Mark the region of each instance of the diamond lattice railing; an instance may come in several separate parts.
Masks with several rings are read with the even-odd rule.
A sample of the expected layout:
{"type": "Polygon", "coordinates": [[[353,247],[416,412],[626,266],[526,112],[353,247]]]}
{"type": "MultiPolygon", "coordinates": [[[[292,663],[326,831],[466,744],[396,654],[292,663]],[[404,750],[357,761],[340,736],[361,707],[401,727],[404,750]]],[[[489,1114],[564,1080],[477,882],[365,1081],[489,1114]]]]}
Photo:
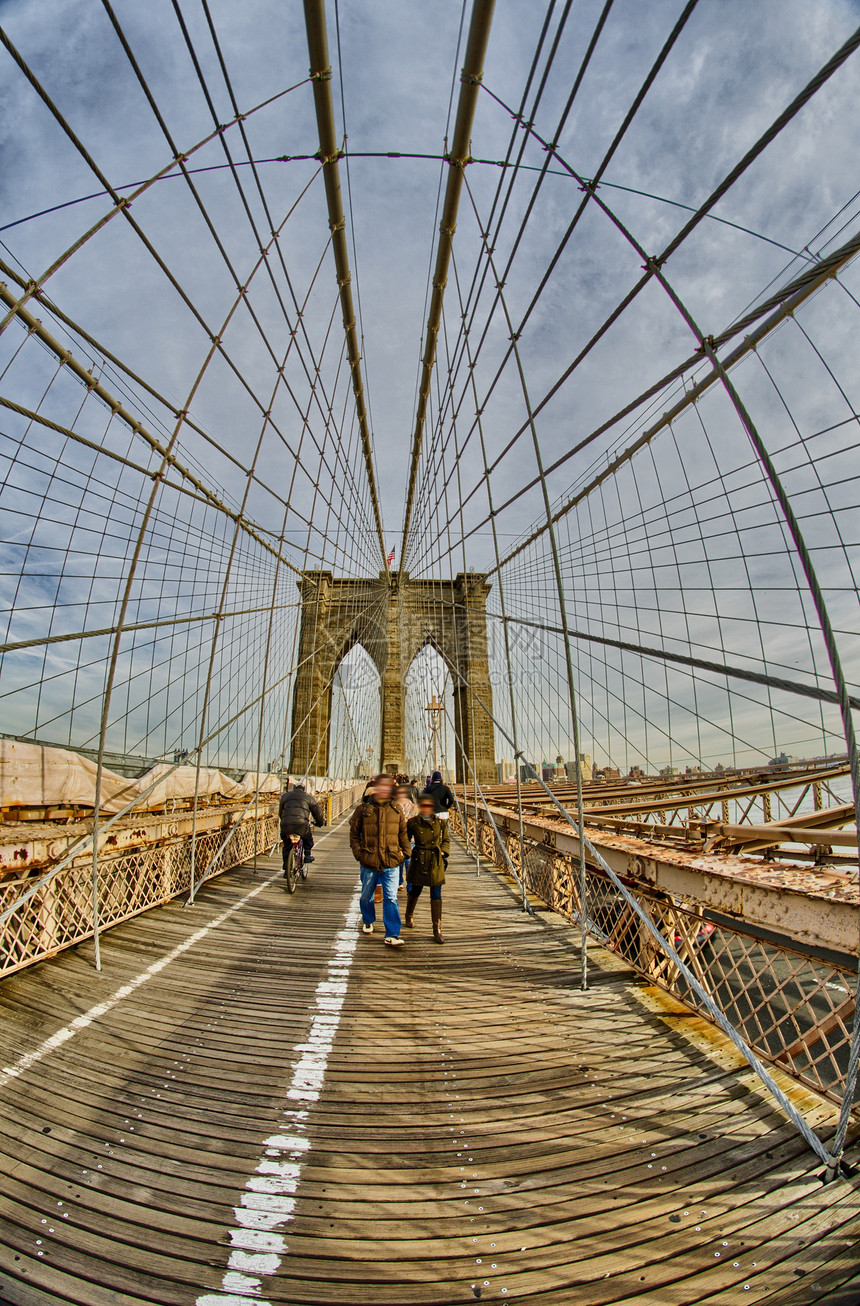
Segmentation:
{"type": "MultiPolygon", "coordinates": [[[[759,1056],[771,1062],[800,1082],[836,1102],[841,1102],[855,1013],[853,989],[857,977],[848,966],[804,950],[796,941],[767,939],[709,916],[702,908],[672,900],[634,883],[627,886],[647,915],[673,947],[736,1030],[759,1056]]],[[[589,866],[587,913],[589,932],[649,980],[703,1016],[707,1016],[685,978],[604,874],[589,866]]],[[[578,867],[569,855],[525,838],[524,887],[572,923],[580,922],[578,867]]],[[[477,813],[477,846],[482,856],[502,869],[520,868],[519,836],[500,833],[485,813],[477,813]]],[[[465,819],[469,841],[475,846],[475,815],[470,811],[465,819]]],[[[462,817],[452,814],[455,830],[463,831],[462,817]]]]}

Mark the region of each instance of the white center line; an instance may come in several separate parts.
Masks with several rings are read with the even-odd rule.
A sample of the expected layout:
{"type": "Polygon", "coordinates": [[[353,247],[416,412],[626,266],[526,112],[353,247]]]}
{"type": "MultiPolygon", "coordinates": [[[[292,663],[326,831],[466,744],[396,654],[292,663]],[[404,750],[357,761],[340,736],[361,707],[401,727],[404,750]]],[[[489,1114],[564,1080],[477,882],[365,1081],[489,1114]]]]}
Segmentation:
{"type": "Polygon", "coordinates": [[[231,1252],[219,1292],[198,1295],[195,1306],[247,1306],[249,1299],[261,1306],[272,1306],[261,1298],[262,1280],[276,1274],[288,1249],[282,1229],[293,1217],[303,1159],[310,1145],[307,1135],[308,1107],[319,1100],[330,1056],[339,1025],[358,935],[360,889],[355,890],[325,974],[316,987],[313,1008],[313,1017],[307,1039],[293,1048],[298,1055],[286,1095],[289,1106],[283,1113],[284,1131],[264,1139],[261,1159],[246,1184],[239,1204],[234,1210],[236,1226],[230,1230],[231,1252]]]}

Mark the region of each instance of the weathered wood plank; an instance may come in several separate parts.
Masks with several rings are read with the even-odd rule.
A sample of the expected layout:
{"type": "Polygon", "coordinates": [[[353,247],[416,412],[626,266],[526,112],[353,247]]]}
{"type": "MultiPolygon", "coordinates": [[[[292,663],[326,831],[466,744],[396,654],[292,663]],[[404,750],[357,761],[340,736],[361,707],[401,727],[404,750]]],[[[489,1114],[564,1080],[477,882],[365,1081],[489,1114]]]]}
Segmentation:
{"type": "MultiPolygon", "coordinates": [[[[355,874],[341,830],[321,844],[310,882],[286,896],[272,860],[229,873],[205,888],[198,908],[170,904],[113,930],[103,941],[105,971],[95,975],[85,946],[0,984],[0,1052],[7,1067],[233,906],[234,914],[79,1032],[0,1087],[0,1151],[8,1178],[1,1197],[0,1293],[12,1303],[135,1306],[138,1302],[194,1303],[200,1294],[219,1294],[238,1235],[241,1256],[256,1257],[234,1211],[265,1154],[265,1139],[296,1128],[305,1140],[275,1271],[261,1275],[257,1300],[324,1306],[365,1303],[455,1303],[512,1298],[586,1306],[789,1301],[798,1283],[820,1283],[811,1302],[856,1274],[860,1203],[848,1183],[822,1189],[815,1160],[718,1038],[664,1003],[643,1000],[629,973],[607,959],[586,995],[576,988],[576,935],[555,918],[522,916],[494,875],[477,878],[457,851],[445,893],[445,947],[433,944],[424,901],[400,954],[383,948],[380,933],[360,938],[342,976],[346,987],[320,1093],[297,1126],[287,1098],[354,889],[355,874]]],[[[832,1125],[832,1109],[805,1098],[824,1131],[832,1125]]]]}

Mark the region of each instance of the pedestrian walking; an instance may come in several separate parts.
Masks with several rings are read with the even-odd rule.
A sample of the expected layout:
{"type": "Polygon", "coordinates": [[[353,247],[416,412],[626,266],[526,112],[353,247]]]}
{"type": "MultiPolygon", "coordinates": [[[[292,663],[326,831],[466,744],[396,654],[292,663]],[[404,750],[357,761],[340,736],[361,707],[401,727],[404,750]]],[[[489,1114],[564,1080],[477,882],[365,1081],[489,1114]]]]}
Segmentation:
{"type": "Polygon", "coordinates": [[[374,777],[369,786],[366,797],[357,807],[350,820],[350,847],[360,866],[361,884],[360,904],[363,933],[372,935],[376,918],[373,894],[378,884],[382,886],[384,942],[391,947],[402,947],[400,914],[397,902],[397,893],[401,866],[409,855],[411,848],[406,829],[406,819],[393,802],[395,785],[392,775],[383,774],[374,777]]]}
{"type": "Polygon", "coordinates": [[[416,803],[413,799],[409,786],[405,784],[398,784],[396,788],[393,802],[395,807],[400,811],[408,822],[412,816],[417,815],[418,809],[416,803]]]}
{"type": "MultiPolygon", "coordinates": [[[[407,822],[419,811],[412,797],[408,783],[397,783],[393,805],[401,812],[407,822]]],[[[399,887],[403,887],[409,868],[409,858],[407,857],[400,869],[399,887]]]]}
{"type": "Polygon", "coordinates": [[[431,916],[434,940],[440,944],[444,942],[441,930],[442,912],[442,886],[445,881],[450,847],[450,836],[447,822],[441,820],[435,810],[433,798],[427,793],[419,797],[418,815],[411,818],[407,824],[407,832],[412,844],[407,886],[406,927],[413,928],[414,911],[422,891],[426,886],[430,892],[431,916]]]}
{"type": "Polygon", "coordinates": [[[451,789],[444,782],[440,771],[434,770],[425,789],[420,797],[428,796],[432,798],[436,815],[443,821],[447,821],[449,817],[449,809],[455,805],[455,798],[451,789]]]}

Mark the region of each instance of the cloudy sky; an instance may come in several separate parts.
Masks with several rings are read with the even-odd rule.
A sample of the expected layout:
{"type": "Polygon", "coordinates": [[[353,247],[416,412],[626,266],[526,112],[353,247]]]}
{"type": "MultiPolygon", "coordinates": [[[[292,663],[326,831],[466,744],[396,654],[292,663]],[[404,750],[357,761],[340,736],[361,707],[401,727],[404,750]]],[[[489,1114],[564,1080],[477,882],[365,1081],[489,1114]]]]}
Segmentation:
{"type": "MultiPolygon", "coordinates": [[[[133,201],[133,225],[116,213],[44,283],[51,301],[158,393],[158,399],[112,366],[103,375],[160,437],[173,432],[173,410],[189,410],[202,435],[185,427],[177,448],[210,488],[285,545],[297,565],[320,559],[337,571],[372,574],[379,564],[348,393],[322,183],[313,156],[318,144],[309,84],[308,58],[301,3],[208,0],[229,89],[201,0],[113,0],[112,15],[96,0],[0,0],[2,27],[71,130],[112,187],[141,184],[242,112],[246,138],[232,125],[224,133],[234,172],[217,137],[189,157],[196,194],[174,169],[133,201]],[[199,373],[222,328],[224,349],[199,373]],[[262,261],[239,308],[236,290],[262,261]]],[[[534,189],[547,156],[538,139],[527,138],[516,177],[491,162],[518,156],[523,136],[504,106],[518,110],[547,12],[543,4],[497,0],[472,142],[475,163],[467,169],[440,343],[439,391],[431,401],[408,568],[427,577],[495,563],[483,460],[489,461],[500,554],[543,519],[522,379],[509,348],[512,322],[544,464],[548,466],[694,352],[697,339],[665,291],[651,282],[593,347],[589,341],[642,275],[642,256],[593,202],[558,252],[583,192],[559,165],[534,189]],[[460,293],[466,302],[474,391],[464,361],[460,293]],[[551,399],[545,397],[586,345],[582,361],[551,399]]],[[[602,175],[600,197],[645,253],[657,255],[860,23],[857,0],[614,0],[556,0],[525,109],[579,177],[592,178],[675,25],[680,27],[660,69],[602,175]],[[565,121],[560,119],[599,20],[605,20],[565,121]]],[[[829,683],[808,601],[734,411],[716,394],[655,442],[613,489],[596,492],[558,528],[570,606],[579,626],[598,634],[792,671],[808,683],[829,683]],[[692,545],[683,532],[717,500],[723,507],[692,545]]],[[[343,0],[326,6],[336,119],[352,158],[342,172],[386,544],[398,553],[439,196],[468,8],[458,0],[343,0]],[[359,157],[392,151],[435,156],[429,159],[359,157]]],[[[702,334],[714,334],[857,231],[858,61],[853,55],[774,139],[669,259],[664,273],[702,334]]],[[[857,403],[855,276],[850,267],[735,378],[798,503],[845,641],[858,624],[849,527],[852,424],[824,443],[818,432],[853,418],[857,403]]],[[[92,168],[8,53],[2,52],[0,135],[1,257],[22,279],[39,278],[113,208],[92,168]]],[[[40,348],[23,348],[18,328],[3,337],[4,394],[96,439],[100,421],[40,348]]],[[[682,392],[676,387],[615,425],[548,477],[550,499],[563,501],[682,392]]],[[[558,623],[546,535],[507,569],[507,612],[548,625],[558,623]]],[[[605,753],[643,730],[618,722],[609,685],[631,670],[603,662],[580,665],[605,753]]],[[[661,752],[670,733],[701,753],[693,724],[665,725],[673,693],[692,723],[691,687],[643,682],[638,695],[662,695],[661,752]]],[[[175,602],[203,584],[216,593],[227,543],[170,591],[175,602]]],[[[722,688],[704,713],[725,747],[743,735],[722,688]]],[[[529,710],[559,721],[533,747],[567,746],[556,686],[529,710]]],[[[761,700],[748,731],[756,748],[774,744],[773,699],[761,700]]],[[[42,628],[32,611],[52,588],[34,576],[17,634],[42,628]]],[[[104,368],[98,351],[56,320],[50,325],[86,364],[104,368]]],[[[804,714],[792,740],[817,752],[823,725],[804,714]]],[[[102,425],[98,439],[128,451],[128,434],[102,425]]],[[[560,676],[560,652],[546,654],[560,676]]]]}

